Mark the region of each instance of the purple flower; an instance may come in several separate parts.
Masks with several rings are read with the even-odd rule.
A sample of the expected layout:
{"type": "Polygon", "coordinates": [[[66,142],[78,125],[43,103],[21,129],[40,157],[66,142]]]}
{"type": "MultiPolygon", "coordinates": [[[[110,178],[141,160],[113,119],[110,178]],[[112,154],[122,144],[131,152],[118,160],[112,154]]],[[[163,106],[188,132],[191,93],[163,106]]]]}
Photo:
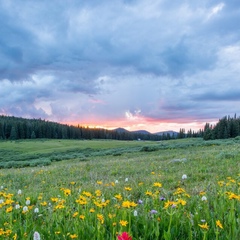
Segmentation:
{"type": "Polygon", "coordinates": [[[166,200],[165,197],[161,196],[160,199],[162,201],[166,200]]]}
{"type": "Polygon", "coordinates": [[[151,214],[157,214],[158,212],[157,211],[153,209],[153,210],[150,211],[151,214]]]}
{"type": "Polygon", "coordinates": [[[143,202],[140,198],[138,201],[138,204],[143,204],[143,202]]]}

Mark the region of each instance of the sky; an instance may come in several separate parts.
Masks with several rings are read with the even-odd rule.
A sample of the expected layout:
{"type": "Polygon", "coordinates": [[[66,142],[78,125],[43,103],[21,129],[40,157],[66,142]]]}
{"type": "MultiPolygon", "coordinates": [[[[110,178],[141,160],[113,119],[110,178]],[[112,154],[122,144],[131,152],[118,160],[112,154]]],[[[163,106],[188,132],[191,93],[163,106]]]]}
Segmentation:
{"type": "Polygon", "coordinates": [[[0,0],[0,115],[42,119],[67,124],[113,129],[121,126],[129,130],[146,130],[153,133],[170,130],[179,131],[180,128],[191,129],[196,131],[203,128],[206,122],[213,124],[226,115],[240,115],[240,0],[195,0],[90,0],[0,0]]]}

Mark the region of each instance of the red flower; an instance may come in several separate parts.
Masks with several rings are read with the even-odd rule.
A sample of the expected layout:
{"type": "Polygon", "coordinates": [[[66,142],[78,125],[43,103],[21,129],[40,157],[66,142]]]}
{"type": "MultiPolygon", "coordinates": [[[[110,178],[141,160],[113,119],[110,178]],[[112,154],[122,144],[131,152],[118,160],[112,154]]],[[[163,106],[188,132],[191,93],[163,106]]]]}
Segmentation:
{"type": "Polygon", "coordinates": [[[132,237],[130,235],[129,236],[127,232],[123,232],[121,236],[120,234],[118,237],[118,240],[132,240],[132,237]]]}

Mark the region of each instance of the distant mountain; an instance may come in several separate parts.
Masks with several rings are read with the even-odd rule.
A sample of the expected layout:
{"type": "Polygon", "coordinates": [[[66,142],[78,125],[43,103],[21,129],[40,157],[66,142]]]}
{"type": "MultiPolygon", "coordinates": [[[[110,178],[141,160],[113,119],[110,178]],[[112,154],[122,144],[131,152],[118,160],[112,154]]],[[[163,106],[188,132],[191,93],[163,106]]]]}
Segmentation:
{"type": "Polygon", "coordinates": [[[151,133],[145,130],[137,130],[135,131],[131,131],[132,133],[143,134],[151,134],[151,133]]]}
{"type": "Polygon", "coordinates": [[[123,128],[117,128],[112,130],[115,131],[119,133],[128,132],[129,132],[129,131],[123,128]]]}
{"type": "Polygon", "coordinates": [[[158,135],[160,136],[169,134],[171,137],[176,137],[179,133],[175,131],[170,130],[168,131],[163,131],[155,133],[153,134],[158,135]]]}
{"type": "Polygon", "coordinates": [[[155,133],[151,133],[145,130],[141,130],[129,131],[123,128],[117,128],[112,131],[115,131],[119,133],[123,133],[124,132],[128,133],[143,134],[147,134],[145,135],[149,134],[156,135],[160,136],[169,134],[171,137],[175,137],[180,133],[170,130],[168,131],[164,131],[155,133]]]}

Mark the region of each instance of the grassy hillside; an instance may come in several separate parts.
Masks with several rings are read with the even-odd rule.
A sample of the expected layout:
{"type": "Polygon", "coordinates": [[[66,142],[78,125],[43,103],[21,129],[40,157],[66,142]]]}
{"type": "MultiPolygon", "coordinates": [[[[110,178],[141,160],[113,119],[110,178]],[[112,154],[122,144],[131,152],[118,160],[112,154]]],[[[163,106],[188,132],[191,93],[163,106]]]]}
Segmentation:
{"type": "Polygon", "coordinates": [[[81,239],[88,240],[115,239],[125,231],[135,239],[239,239],[240,233],[238,226],[240,219],[239,189],[240,181],[240,155],[239,148],[240,142],[237,138],[224,141],[204,141],[200,139],[190,139],[155,142],[134,141],[130,142],[120,141],[83,141],[61,140],[6,142],[0,142],[0,155],[2,167],[10,167],[9,162],[19,167],[18,162],[22,164],[35,162],[34,167],[4,169],[0,169],[1,190],[0,195],[0,235],[7,239],[33,239],[34,232],[38,232],[42,239],[81,239]],[[42,161],[49,161],[47,166],[38,166],[42,161]]]}

